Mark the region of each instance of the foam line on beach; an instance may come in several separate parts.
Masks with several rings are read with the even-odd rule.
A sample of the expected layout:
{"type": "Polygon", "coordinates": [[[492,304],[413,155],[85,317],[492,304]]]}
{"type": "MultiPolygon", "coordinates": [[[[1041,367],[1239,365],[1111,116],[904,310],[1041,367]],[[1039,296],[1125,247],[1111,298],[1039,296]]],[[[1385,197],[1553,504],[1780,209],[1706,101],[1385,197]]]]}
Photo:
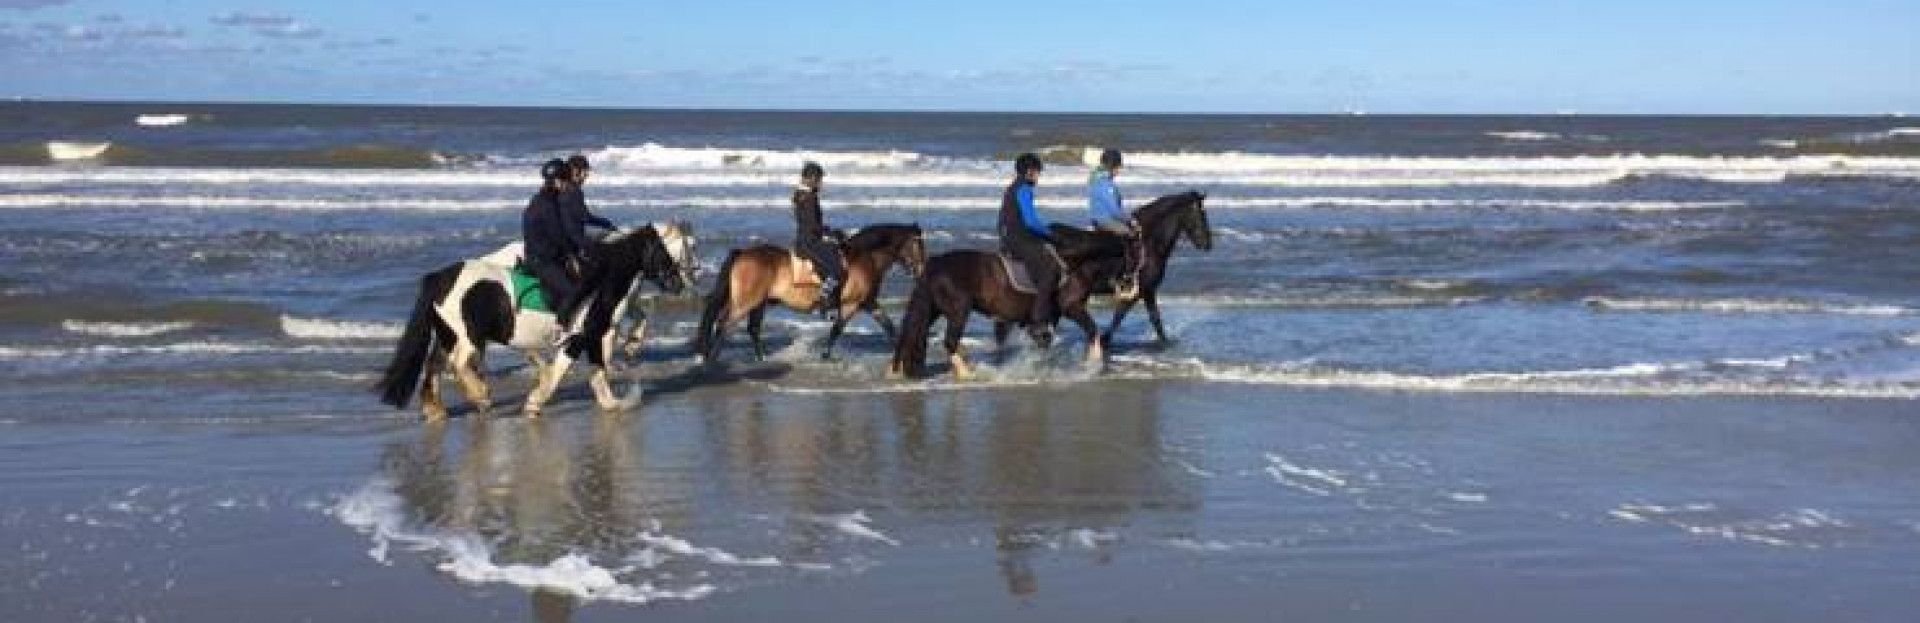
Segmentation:
{"type": "Polygon", "coordinates": [[[693,601],[705,598],[718,590],[713,584],[701,583],[682,588],[664,588],[647,581],[631,581],[620,578],[631,569],[606,567],[595,563],[589,556],[575,552],[564,553],[543,564],[498,562],[486,541],[479,534],[426,529],[409,525],[404,504],[389,482],[377,479],[341,499],[327,511],[347,526],[371,537],[374,543],[367,555],[383,564],[391,564],[391,553],[394,546],[437,555],[436,569],[467,583],[498,583],[525,588],[562,592],[583,600],[641,604],[667,600],[693,601]]]}

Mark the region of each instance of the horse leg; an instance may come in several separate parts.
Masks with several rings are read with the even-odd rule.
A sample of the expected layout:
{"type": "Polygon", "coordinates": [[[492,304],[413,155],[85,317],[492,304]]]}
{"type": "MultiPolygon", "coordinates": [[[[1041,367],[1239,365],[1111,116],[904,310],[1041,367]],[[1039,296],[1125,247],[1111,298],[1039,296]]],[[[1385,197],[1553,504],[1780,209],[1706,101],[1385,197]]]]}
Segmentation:
{"type": "Polygon", "coordinates": [[[1125,316],[1129,313],[1137,299],[1124,299],[1122,300],[1117,300],[1114,314],[1106,332],[1101,338],[1103,346],[1110,346],[1112,339],[1125,316]]]}
{"type": "Polygon", "coordinates": [[[521,351],[533,371],[533,375],[536,385],[545,373],[546,363],[541,357],[537,350],[529,349],[521,351]]]}
{"type": "Polygon", "coordinates": [[[889,342],[894,341],[897,337],[898,332],[895,324],[883,308],[876,304],[870,307],[868,311],[870,315],[880,327],[889,342]]]}
{"type": "Polygon", "coordinates": [[[1164,346],[1170,342],[1163,326],[1161,313],[1158,306],[1156,293],[1145,293],[1142,297],[1148,312],[1150,321],[1160,345],[1164,346]]]}
{"type": "Polygon", "coordinates": [[[490,389],[484,379],[475,369],[481,358],[480,350],[483,346],[473,345],[463,342],[455,345],[448,362],[467,400],[474,405],[477,412],[484,414],[491,409],[490,389]]]}
{"type": "Polygon", "coordinates": [[[627,335],[623,348],[625,356],[632,362],[637,363],[640,352],[643,346],[650,318],[643,317],[637,320],[627,335]]]}
{"type": "Polygon", "coordinates": [[[589,378],[589,384],[594,394],[597,405],[603,411],[611,412],[619,410],[621,403],[611,387],[610,374],[606,365],[595,367],[589,378]]]}
{"type": "Polygon", "coordinates": [[[1008,353],[1007,343],[1014,325],[1010,321],[995,319],[993,329],[995,348],[995,364],[1002,364],[1006,361],[1008,353]]]}
{"type": "Polygon", "coordinates": [[[832,352],[835,344],[842,333],[849,319],[846,314],[837,314],[830,328],[821,357],[823,361],[832,360],[832,352]]]}
{"type": "Polygon", "coordinates": [[[1070,308],[1067,312],[1067,317],[1074,321],[1083,330],[1088,346],[1086,358],[1087,363],[1097,368],[1104,365],[1105,359],[1105,351],[1098,327],[1091,314],[1083,303],[1070,308]]]}
{"type": "Polygon", "coordinates": [[[527,417],[532,418],[539,417],[545,404],[551,397],[571,366],[572,360],[563,347],[554,356],[550,364],[542,371],[533,389],[529,393],[522,413],[527,417]]]}
{"type": "Polygon", "coordinates": [[[956,379],[964,381],[972,379],[975,375],[972,367],[965,358],[965,352],[962,342],[968,314],[968,310],[962,310],[957,313],[947,313],[944,345],[949,354],[949,360],[954,372],[956,379]]]}
{"type": "Polygon", "coordinates": [[[448,416],[448,411],[444,403],[440,386],[445,355],[436,348],[429,354],[424,368],[421,392],[421,407],[424,418],[430,422],[444,421],[448,416]]]}
{"type": "Polygon", "coordinates": [[[762,327],[766,308],[764,304],[755,308],[748,317],[747,331],[755,353],[756,360],[763,360],[768,356],[762,338],[762,327]]]}

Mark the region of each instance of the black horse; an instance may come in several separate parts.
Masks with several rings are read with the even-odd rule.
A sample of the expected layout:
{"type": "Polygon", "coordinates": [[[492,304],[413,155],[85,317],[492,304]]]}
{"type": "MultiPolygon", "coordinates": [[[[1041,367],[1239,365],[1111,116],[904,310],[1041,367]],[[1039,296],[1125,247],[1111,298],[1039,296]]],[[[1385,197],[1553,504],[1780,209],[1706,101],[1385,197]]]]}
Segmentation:
{"type": "MultiPolygon", "coordinates": [[[[933,321],[946,318],[945,346],[956,377],[965,380],[973,375],[960,342],[970,313],[976,310],[995,320],[995,340],[1003,342],[1012,326],[1028,324],[1034,294],[1016,287],[1000,255],[991,251],[959,250],[931,257],[909,300],[889,372],[889,377],[923,377],[927,343],[933,321]]],[[[1056,224],[1050,227],[1057,253],[1065,265],[1065,281],[1058,290],[1055,317],[1048,320],[1049,327],[1061,317],[1072,319],[1086,334],[1089,362],[1104,361],[1104,348],[1095,323],[1086,307],[1087,299],[1098,287],[1107,286],[1124,297],[1132,292],[1139,262],[1133,250],[1136,246],[1124,237],[1104,232],[1090,232],[1056,224]]],[[[1049,345],[1043,336],[1042,347],[1049,345]]]]}
{"type": "Polygon", "coordinates": [[[1205,194],[1196,190],[1160,197],[1134,211],[1134,216],[1141,229],[1143,251],[1138,271],[1138,297],[1117,297],[1115,313],[1102,341],[1109,344],[1120,323],[1137,301],[1145,304],[1159,344],[1165,345],[1169,340],[1163,326],[1156,293],[1164,278],[1170,257],[1180,237],[1184,236],[1192,246],[1202,251],[1211,251],[1212,236],[1204,204],[1205,194]]]}

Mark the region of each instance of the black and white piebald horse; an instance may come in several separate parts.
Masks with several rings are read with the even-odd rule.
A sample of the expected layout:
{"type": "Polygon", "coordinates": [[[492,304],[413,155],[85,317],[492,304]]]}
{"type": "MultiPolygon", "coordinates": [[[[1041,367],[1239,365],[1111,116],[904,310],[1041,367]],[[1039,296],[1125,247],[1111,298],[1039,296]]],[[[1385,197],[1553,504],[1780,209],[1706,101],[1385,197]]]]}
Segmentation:
{"type": "MultiPolygon", "coordinates": [[[[418,388],[423,414],[431,421],[448,416],[439,390],[440,372],[451,370],[466,398],[482,413],[491,408],[490,388],[483,376],[485,347],[490,341],[520,350],[534,367],[536,380],[523,409],[528,417],[538,416],[573,362],[583,358],[596,367],[589,381],[600,409],[620,409],[621,403],[612,390],[608,368],[616,330],[643,278],[670,293],[680,293],[691,279],[694,244],[691,228],[683,224],[655,224],[614,234],[595,244],[588,254],[596,268],[583,278],[583,299],[569,326],[561,326],[551,311],[522,309],[511,274],[522,253],[518,242],[486,256],[457,263],[422,277],[417,303],[377,389],[385,403],[403,409],[418,388]],[[541,356],[551,350],[551,362],[541,356]]],[[[629,339],[643,339],[646,323],[642,320],[629,339]]]]}

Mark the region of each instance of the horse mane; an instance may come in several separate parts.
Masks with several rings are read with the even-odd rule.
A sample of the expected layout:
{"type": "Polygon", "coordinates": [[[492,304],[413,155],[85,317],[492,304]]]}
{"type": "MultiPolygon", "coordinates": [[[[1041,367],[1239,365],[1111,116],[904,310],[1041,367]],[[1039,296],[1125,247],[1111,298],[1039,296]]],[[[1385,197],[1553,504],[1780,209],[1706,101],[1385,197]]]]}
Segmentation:
{"type": "Polygon", "coordinates": [[[1134,214],[1137,219],[1143,222],[1161,220],[1175,211],[1186,206],[1204,199],[1204,194],[1196,190],[1189,191],[1162,196],[1136,209],[1134,214]]]}
{"type": "Polygon", "coordinates": [[[877,224],[864,227],[846,240],[845,245],[849,251],[867,253],[882,249],[902,236],[919,235],[923,230],[916,224],[877,224]]]}

